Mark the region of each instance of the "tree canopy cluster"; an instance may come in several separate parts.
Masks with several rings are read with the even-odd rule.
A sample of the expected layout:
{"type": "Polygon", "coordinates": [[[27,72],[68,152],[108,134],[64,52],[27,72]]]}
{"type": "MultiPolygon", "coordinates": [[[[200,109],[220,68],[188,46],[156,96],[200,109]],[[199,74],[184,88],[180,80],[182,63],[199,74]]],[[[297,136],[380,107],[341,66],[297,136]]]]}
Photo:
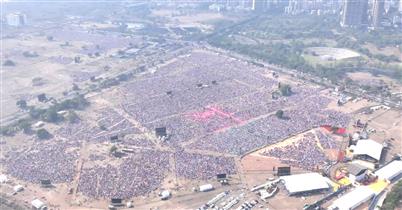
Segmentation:
{"type": "Polygon", "coordinates": [[[387,210],[393,210],[397,208],[397,207],[401,207],[402,203],[402,181],[400,181],[392,188],[391,192],[388,193],[383,206],[382,205],[382,209],[387,210]]]}

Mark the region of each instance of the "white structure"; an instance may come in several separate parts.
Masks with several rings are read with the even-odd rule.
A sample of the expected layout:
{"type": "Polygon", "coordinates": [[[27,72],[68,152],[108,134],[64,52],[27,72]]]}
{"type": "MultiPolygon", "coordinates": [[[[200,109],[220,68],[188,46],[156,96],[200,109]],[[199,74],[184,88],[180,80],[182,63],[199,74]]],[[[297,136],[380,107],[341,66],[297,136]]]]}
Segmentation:
{"type": "Polygon", "coordinates": [[[19,26],[26,25],[27,20],[26,19],[26,15],[18,12],[14,13],[11,13],[6,16],[6,20],[8,25],[13,26],[19,26]]]}
{"type": "Polygon", "coordinates": [[[300,193],[312,191],[329,189],[330,188],[325,178],[321,175],[317,173],[307,173],[305,174],[301,174],[285,176],[281,177],[281,178],[284,182],[286,188],[290,195],[300,193]]]}
{"type": "Polygon", "coordinates": [[[395,160],[390,163],[376,171],[375,174],[376,175],[381,179],[384,179],[390,181],[394,178],[401,174],[402,174],[402,161],[400,160],[395,160]]]}
{"type": "Polygon", "coordinates": [[[126,207],[129,208],[133,208],[133,205],[131,201],[129,202],[127,202],[126,207]]]}
{"type": "Polygon", "coordinates": [[[365,140],[359,140],[355,146],[350,148],[353,149],[353,155],[356,156],[364,156],[369,157],[377,161],[379,161],[380,160],[383,148],[383,145],[373,140],[369,139],[365,140]]]}
{"type": "Polygon", "coordinates": [[[1,174],[0,177],[0,183],[2,184],[7,182],[8,180],[7,176],[3,174],[1,174]]]}
{"type": "Polygon", "coordinates": [[[399,12],[402,13],[402,0],[400,0],[399,3],[399,12]]]}
{"type": "Polygon", "coordinates": [[[205,192],[213,190],[215,188],[211,185],[213,184],[207,184],[199,186],[199,191],[201,192],[205,192]]]}
{"type": "Polygon", "coordinates": [[[13,187],[14,192],[19,192],[23,190],[25,188],[21,185],[17,185],[13,187]]]}
{"type": "Polygon", "coordinates": [[[214,11],[219,12],[224,8],[223,5],[217,4],[212,4],[209,6],[209,10],[210,10],[214,11]]]}
{"type": "Polygon", "coordinates": [[[214,205],[216,203],[228,194],[226,191],[224,192],[223,192],[217,195],[206,203],[208,204],[206,205],[210,206],[214,205]]]}
{"type": "Polygon", "coordinates": [[[38,210],[47,210],[47,207],[45,203],[38,199],[36,199],[32,201],[31,204],[33,208],[33,209],[38,210]]]}
{"type": "Polygon", "coordinates": [[[365,202],[369,200],[374,196],[374,192],[371,190],[366,186],[361,186],[346,194],[333,202],[333,204],[327,209],[334,210],[352,210],[356,208],[365,202]]]}
{"type": "Polygon", "coordinates": [[[171,196],[171,195],[170,191],[166,190],[165,190],[161,192],[161,200],[166,200],[170,198],[171,196]]]}
{"type": "Polygon", "coordinates": [[[230,201],[224,206],[223,207],[222,209],[225,210],[229,210],[230,209],[239,202],[238,198],[236,198],[230,201]]]}
{"type": "Polygon", "coordinates": [[[34,128],[38,128],[44,126],[45,123],[43,121],[39,121],[33,125],[34,128]]]}

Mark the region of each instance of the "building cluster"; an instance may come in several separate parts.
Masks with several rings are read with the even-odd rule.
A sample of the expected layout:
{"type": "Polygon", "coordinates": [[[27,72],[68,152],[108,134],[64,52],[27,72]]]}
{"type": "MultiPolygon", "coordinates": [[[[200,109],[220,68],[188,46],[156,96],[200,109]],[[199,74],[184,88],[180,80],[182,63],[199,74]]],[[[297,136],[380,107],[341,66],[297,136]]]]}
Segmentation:
{"type": "Polygon", "coordinates": [[[25,14],[18,12],[13,12],[15,13],[11,13],[7,14],[5,18],[7,25],[17,27],[22,26],[27,24],[27,18],[25,14]]]}
{"type": "Polygon", "coordinates": [[[210,10],[221,12],[219,11],[243,10],[263,13],[276,14],[301,15],[299,14],[319,15],[323,15],[327,14],[340,16],[340,23],[342,27],[368,27],[374,29],[382,27],[402,27],[402,0],[347,0],[343,1],[331,0],[326,1],[322,0],[214,0],[209,7],[210,10]]]}
{"type": "Polygon", "coordinates": [[[371,0],[346,0],[344,3],[343,8],[341,12],[341,26],[346,27],[370,27],[374,29],[384,26],[393,26],[400,27],[402,24],[402,1],[371,0]]]}
{"type": "Polygon", "coordinates": [[[278,14],[279,13],[294,14],[309,13],[314,14],[329,13],[335,13],[339,8],[339,1],[332,0],[328,1],[318,0],[217,0],[211,5],[210,9],[215,10],[218,8],[221,10],[225,9],[228,10],[250,10],[258,12],[269,12],[278,14]]]}

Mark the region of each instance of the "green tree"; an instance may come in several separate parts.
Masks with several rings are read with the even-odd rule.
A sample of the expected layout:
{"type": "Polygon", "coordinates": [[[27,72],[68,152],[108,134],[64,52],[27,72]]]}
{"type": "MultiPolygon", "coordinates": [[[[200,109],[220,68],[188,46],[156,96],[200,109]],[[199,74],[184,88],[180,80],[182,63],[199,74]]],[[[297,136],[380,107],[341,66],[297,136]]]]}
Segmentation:
{"type": "Polygon", "coordinates": [[[284,114],[284,111],[283,110],[279,110],[274,114],[280,119],[282,119],[284,114]]]}
{"type": "Polygon", "coordinates": [[[20,109],[26,109],[27,108],[27,104],[26,100],[21,99],[17,101],[16,104],[20,109]]]}
{"type": "Polygon", "coordinates": [[[110,154],[114,154],[117,150],[117,146],[115,145],[114,145],[110,148],[110,152],[109,150],[110,154]]]}
{"type": "Polygon", "coordinates": [[[41,139],[48,139],[52,136],[51,135],[46,129],[42,128],[38,130],[37,131],[36,133],[38,138],[41,139]]]}
{"type": "Polygon", "coordinates": [[[79,91],[80,89],[77,84],[73,83],[73,85],[72,90],[75,91],[79,91]]]}
{"type": "Polygon", "coordinates": [[[18,121],[18,125],[19,129],[20,129],[26,134],[30,133],[32,131],[31,127],[31,123],[27,120],[22,119],[18,121]]]}
{"type": "Polygon", "coordinates": [[[55,108],[51,107],[52,108],[48,108],[41,116],[41,118],[43,121],[55,123],[56,122],[62,121],[63,119],[63,117],[57,113],[57,110],[55,108]]]}
{"type": "Polygon", "coordinates": [[[30,107],[29,112],[30,117],[34,119],[39,119],[43,113],[45,113],[46,110],[42,109],[37,109],[34,107],[30,107]]]}
{"type": "Polygon", "coordinates": [[[14,61],[10,60],[6,60],[3,64],[3,66],[15,66],[16,65],[14,61]]]}
{"type": "Polygon", "coordinates": [[[290,85],[286,84],[282,84],[279,86],[279,90],[283,96],[290,96],[292,93],[290,85]]]}
{"type": "Polygon", "coordinates": [[[41,102],[45,102],[47,99],[46,94],[44,93],[40,94],[37,96],[38,101],[41,102]]]}
{"type": "Polygon", "coordinates": [[[400,181],[395,185],[394,185],[390,193],[389,192],[382,207],[382,209],[387,210],[393,210],[397,208],[398,207],[400,207],[402,199],[402,181],[400,181]]]}
{"type": "Polygon", "coordinates": [[[78,115],[72,110],[70,110],[67,115],[66,117],[69,123],[75,123],[79,121],[80,119],[78,115]]]}
{"type": "Polygon", "coordinates": [[[12,126],[4,126],[0,128],[1,132],[2,135],[5,136],[10,136],[14,135],[16,131],[14,127],[12,126]]]}

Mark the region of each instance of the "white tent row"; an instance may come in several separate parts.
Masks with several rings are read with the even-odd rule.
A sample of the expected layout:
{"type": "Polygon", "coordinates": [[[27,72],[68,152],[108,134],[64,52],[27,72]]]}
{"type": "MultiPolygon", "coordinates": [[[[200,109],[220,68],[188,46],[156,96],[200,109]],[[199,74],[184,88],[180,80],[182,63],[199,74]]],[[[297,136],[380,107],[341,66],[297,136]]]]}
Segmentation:
{"type": "Polygon", "coordinates": [[[366,186],[360,186],[336,200],[333,203],[328,209],[333,210],[350,210],[354,209],[372,198],[375,194],[375,193],[366,186]]]}
{"type": "Polygon", "coordinates": [[[392,181],[392,179],[396,177],[401,174],[402,174],[402,161],[400,160],[394,160],[385,166],[376,171],[375,173],[379,178],[389,180],[387,181],[392,181]]]}

